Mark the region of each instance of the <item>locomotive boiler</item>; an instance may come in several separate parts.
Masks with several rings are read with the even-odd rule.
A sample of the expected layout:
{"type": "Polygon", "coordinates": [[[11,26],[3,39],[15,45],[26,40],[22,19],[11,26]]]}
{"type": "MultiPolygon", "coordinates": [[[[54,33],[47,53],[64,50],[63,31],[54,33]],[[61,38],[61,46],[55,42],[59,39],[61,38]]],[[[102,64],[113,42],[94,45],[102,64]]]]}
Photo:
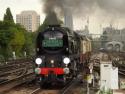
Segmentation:
{"type": "Polygon", "coordinates": [[[82,52],[81,52],[83,48],[81,45],[83,44],[82,40],[84,39],[81,36],[74,32],[68,29],[69,28],[62,27],[58,25],[51,25],[53,26],[49,26],[43,31],[39,32],[39,33],[36,40],[36,53],[35,64],[36,62],[35,72],[37,76],[37,77],[39,80],[41,88],[43,84],[49,83],[60,82],[65,83],[77,76],[77,75],[80,71],[82,67],[81,66],[81,62],[83,61],[79,61],[84,59],[83,56],[82,52]],[[82,59],[81,60],[81,55],[82,55],[82,59]]]}

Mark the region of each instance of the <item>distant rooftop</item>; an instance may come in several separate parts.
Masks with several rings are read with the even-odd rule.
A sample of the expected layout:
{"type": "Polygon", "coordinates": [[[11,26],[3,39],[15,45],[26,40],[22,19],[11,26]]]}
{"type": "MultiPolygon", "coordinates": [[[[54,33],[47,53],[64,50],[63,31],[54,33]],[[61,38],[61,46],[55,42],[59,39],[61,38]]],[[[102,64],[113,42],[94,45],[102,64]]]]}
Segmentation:
{"type": "Polygon", "coordinates": [[[37,14],[37,12],[32,10],[24,10],[26,11],[22,11],[21,14],[37,14]]]}

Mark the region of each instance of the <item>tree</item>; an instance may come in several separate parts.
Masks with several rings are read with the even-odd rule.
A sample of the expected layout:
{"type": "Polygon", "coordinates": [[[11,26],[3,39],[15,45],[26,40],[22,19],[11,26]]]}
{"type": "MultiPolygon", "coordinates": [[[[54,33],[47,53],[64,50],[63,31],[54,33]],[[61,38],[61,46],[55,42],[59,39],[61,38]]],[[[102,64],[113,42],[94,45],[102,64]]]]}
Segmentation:
{"type": "Polygon", "coordinates": [[[7,7],[6,12],[4,15],[4,21],[8,21],[14,23],[13,17],[11,11],[9,7],[8,9],[7,7]]]}
{"type": "Polygon", "coordinates": [[[33,33],[31,32],[26,32],[24,33],[25,37],[25,42],[22,50],[24,51],[22,52],[26,51],[27,55],[30,56],[31,56],[31,55],[33,51],[35,42],[34,44],[33,41],[33,35],[32,37],[33,33]]]}
{"type": "Polygon", "coordinates": [[[0,30],[0,54],[2,54],[3,58],[4,56],[6,60],[9,56],[9,49],[8,51],[9,46],[8,45],[12,38],[12,32],[9,32],[9,30],[0,30]]]}
{"type": "Polygon", "coordinates": [[[18,57],[22,56],[24,51],[28,52],[28,56],[30,54],[31,56],[34,48],[35,42],[35,38],[37,33],[34,33],[28,32],[19,24],[15,24],[13,20],[13,17],[9,8],[8,7],[4,16],[4,21],[0,21],[0,60],[1,58],[1,57],[5,59],[6,60],[10,58],[12,58],[12,52],[14,51],[16,52],[16,56],[18,57]]]}
{"type": "Polygon", "coordinates": [[[10,42],[9,45],[11,47],[12,51],[15,51],[17,55],[20,55],[21,50],[25,42],[25,40],[23,32],[20,32],[16,27],[12,27],[11,29],[10,27],[10,32],[13,32],[13,37],[10,42]]]}

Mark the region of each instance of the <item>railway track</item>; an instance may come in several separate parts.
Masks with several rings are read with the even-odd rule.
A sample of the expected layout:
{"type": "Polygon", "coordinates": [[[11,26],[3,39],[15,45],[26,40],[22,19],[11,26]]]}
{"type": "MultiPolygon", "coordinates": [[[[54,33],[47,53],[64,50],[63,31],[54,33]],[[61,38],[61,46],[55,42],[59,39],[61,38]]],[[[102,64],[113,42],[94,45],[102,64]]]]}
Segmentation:
{"type": "Polygon", "coordinates": [[[19,60],[16,60],[12,62],[12,61],[5,65],[0,66],[0,77],[2,77],[6,75],[13,74],[11,73],[18,72],[16,71],[21,69],[21,68],[25,69],[24,68],[28,69],[32,69],[33,67],[33,63],[31,59],[25,60],[26,59],[22,60],[19,62],[19,60]]]}
{"type": "Polygon", "coordinates": [[[28,81],[34,80],[35,79],[35,75],[33,69],[33,64],[31,60],[23,60],[16,62],[18,60],[14,61],[13,60],[13,64],[12,62],[7,64],[8,65],[2,66],[4,67],[0,66],[1,67],[3,68],[0,70],[0,94],[3,92],[4,92],[11,89],[12,88],[19,85],[24,83],[28,81]],[[10,65],[11,64],[13,65],[10,65]]]}
{"type": "MultiPolygon", "coordinates": [[[[119,63],[121,62],[125,62],[125,58],[122,58],[125,56],[122,54],[125,54],[125,53],[118,53],[119,54],[115,53],[101,53],[104,54],[110,57],[109,60],[110,62],[111,60],[114,67],[118,67],[118,71],[119,75],[125,76],[125,67],[124,63],[122,64],[119,63]],[[117,59],[115,58],[119,58],[118,62],[117,60],[113,60],[115,59],[117,59]]],[[[99,54],[94,54],[92,58],[92,59],[94,62],[93,66],[94,64],[94,71],[95,71],[99,73],[100,73],[100,64],[101,58],[102,58],[100,54],[98,53],[99,54]],[[99,57],[100,57],[100,58],[99,59],[99,57]]],[[[102,54],[102,56],[103,56],[103,55],[102,54]]]]}
{"type": "Polygon", "coordinates": [[[68,91],[72,89],[75,84],[78,83],[78,78],[76,79],[74,79],[63,87],[64,88],[58,89],[43,89],[37,88],[29,94],[69,94],[68,91]]]}
{"type": "Polygon", "coordinates": [[[31,73],[26,74],[15,79],[9,80],[5,82],[0,85],[0,94],[2,93],[3,94],[4,92],[9,90],[13,88],[26,82],[29,82],[35,79],[35,75],[31,72],[31,73]]]}
{"type": "Polygon", "coordinates": [[[7,74],[13,73],[14,70],[22,68],[27,68],[28,69],[32,67],[33,67],[33,65],[32,60],[27,60],[29,61],[23,60],[25,61],[22,60],[19,62],[20,61],[16,62],[18,60],[14,61],[13,60],[13,64],[12,62],[5,65],[0,66],[0,77],[3,77],[5,75],[9,75],[7,74]]]}

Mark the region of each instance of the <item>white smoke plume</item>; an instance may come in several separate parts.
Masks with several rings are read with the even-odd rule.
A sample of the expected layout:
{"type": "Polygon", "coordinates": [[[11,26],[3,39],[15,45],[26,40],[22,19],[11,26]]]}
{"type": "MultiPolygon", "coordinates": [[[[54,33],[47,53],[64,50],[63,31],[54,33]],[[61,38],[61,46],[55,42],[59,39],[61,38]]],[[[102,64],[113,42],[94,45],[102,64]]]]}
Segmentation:
{"type": "Polygon", "coordinates": [[[64,8],[71,8],[71,9],[75,16],[76,15],[87,14],[92,13],[98,8],[108,13],[115,14],[113,13],[117,14],[117,13],[121,15],[124,15],[125,13],[125,0],[42,0],[42,2],[46,3],[43,5],[45,5],[44,7],[46,11],[54,10],[56,8],[62,11],[63,13],[64,8]]]}
{"type": "MultiPolygon", "coordinates": [[[[121,25],[123,25],[125,20],[124,21],[125,11],[125,0],[42,0],[40,1],[44,3],[44,11],[46,14],[50,12],[48,11],[55,11],[60,19],[63,15],[65,7],[66,8],[70,8],[71,12],[72,11],[74,17],[74,21],[75,20],[83,22],[87,17],[95,17],[96,15],[96,20],[97,18],[100,23],[98,24],[103,24],[104,22],[107,23],[111,24],[116,23],[120,21],[121,23],[121,25]]],[[[78,22],[77,25],[78,27],[78,22]]],[[[92,23],[94,23],[93,21],[92,23]]],[[[91,21],[91,18],[90,19],[91,21]]]]}

